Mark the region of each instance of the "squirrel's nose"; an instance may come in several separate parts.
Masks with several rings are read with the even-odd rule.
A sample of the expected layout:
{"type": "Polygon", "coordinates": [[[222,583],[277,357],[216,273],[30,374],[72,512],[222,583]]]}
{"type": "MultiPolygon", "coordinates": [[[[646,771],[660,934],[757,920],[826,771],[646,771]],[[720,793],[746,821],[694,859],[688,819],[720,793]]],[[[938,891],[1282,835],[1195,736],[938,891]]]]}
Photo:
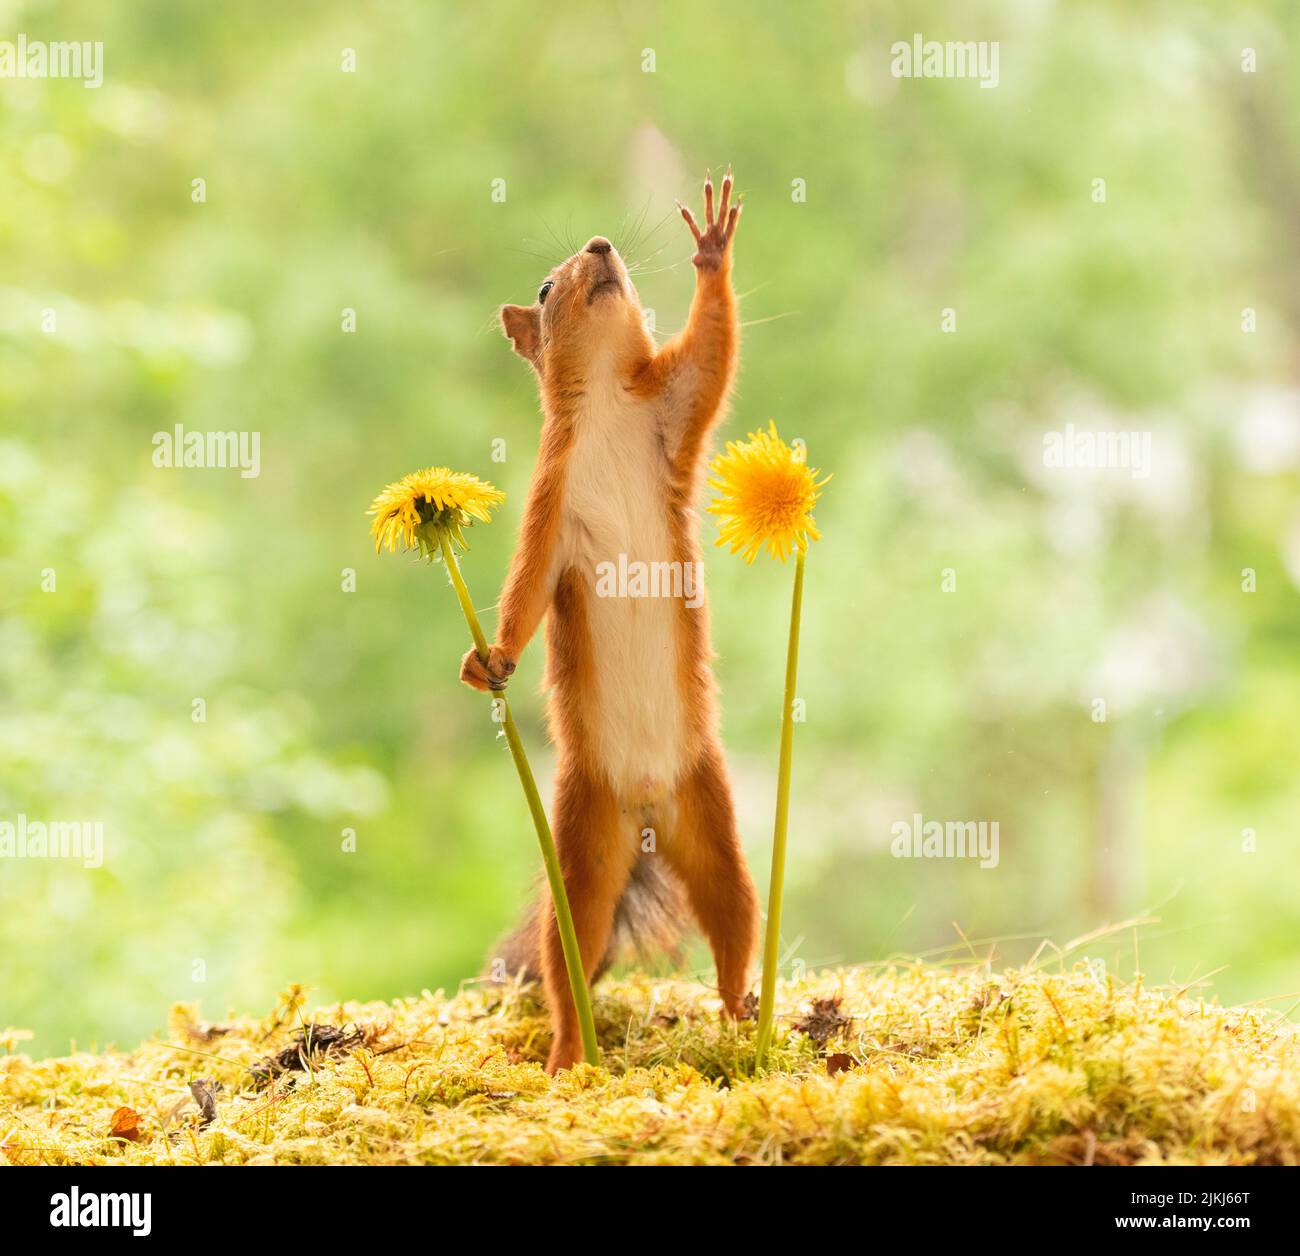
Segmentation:
{"type": "Polygon", "coordinates": [[[591,239],[586,246],[585,251],[589,253],[598,254],[608,254],[613,249],[611,244],[607,239],[597,236],[591,239]]]}

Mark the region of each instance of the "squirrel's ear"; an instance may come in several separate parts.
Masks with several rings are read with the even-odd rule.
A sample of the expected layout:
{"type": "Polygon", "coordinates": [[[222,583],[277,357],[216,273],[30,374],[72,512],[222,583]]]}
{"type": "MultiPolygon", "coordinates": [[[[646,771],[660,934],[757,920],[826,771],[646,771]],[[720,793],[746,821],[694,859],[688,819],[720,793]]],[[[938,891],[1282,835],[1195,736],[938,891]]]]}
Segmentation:
{"type": "Polygon", "coordinates": [[[511,340],[515,352],[537,368],[540,349],[540,310],[536,307],[524,307],[516,305],[503,305],[500,314],[504,334],[511,340]]]}

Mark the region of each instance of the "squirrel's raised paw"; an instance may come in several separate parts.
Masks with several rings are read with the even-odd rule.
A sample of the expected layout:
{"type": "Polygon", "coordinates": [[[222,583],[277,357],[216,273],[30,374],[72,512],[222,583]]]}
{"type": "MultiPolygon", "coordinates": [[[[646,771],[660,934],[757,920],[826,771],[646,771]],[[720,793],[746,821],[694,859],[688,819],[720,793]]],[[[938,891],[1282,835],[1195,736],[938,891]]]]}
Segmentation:
{"type": "Polygon", "coordinates": [[[478,690],[497,692],[505,689],[510,676],[516,668],[515,661],[507,657],[498,645],[491,645],[486,663],[480,658],[476,649],[472,647],[463,658],[460,674],[461,681],[478,690]]]}
{"type": "Polygon", "coordinates": [[[721,196],[715,217],[714,191],[711,175],[706,175],[704,187],[705,213],[705,226],[702,231],[690,210],[678,201],[678,208],[696,240],[697,250],[692,262],[700,269],[715,270],[721,266],[730,248],[741,209],[741,203],[730,204],[734,179],[729,167],[722,184],[721,196]]]}

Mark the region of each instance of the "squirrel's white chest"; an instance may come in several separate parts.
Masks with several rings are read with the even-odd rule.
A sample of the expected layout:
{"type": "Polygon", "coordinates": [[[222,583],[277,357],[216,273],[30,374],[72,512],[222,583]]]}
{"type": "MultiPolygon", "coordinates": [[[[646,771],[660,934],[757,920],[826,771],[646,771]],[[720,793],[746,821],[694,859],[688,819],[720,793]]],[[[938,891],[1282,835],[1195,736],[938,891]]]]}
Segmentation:
{"type": "Polygon", "coordinates": [[[591,715],[597,754],[612,782],[624,793],[653,794],[669,786],[677,776],[682,738],[682,706],[677,689],[678,613],[671,586],[647,588],[616,574],[674,561],[668,515],[667,468],[654,412],[648,405],[613,385],[589,392],[585,410],[576,417],[574,443],[567,460],[558,553],[561,570],[576,569],[587,589],[587,621],[599,695],[591,715]]]}

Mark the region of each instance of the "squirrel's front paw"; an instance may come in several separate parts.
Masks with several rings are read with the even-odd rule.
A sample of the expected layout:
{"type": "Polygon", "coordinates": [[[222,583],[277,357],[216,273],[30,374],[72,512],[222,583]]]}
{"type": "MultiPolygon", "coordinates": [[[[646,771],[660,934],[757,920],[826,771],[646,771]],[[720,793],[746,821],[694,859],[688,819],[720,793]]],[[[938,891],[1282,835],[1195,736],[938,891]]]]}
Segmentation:
{"type": "Polygon", "coordinates": [[[723,180],[721,197],[715,218],[713,185],[710,176],[706,176],[704,187],[706,228],[701,230],[690,210],[678,201],[678,208],[696,240],[697,251],[693,259],[695,266],[702,270],[716,270],[721,267],[729,251],[741,209],[739,199],[734,206],[730,205],[733,180],[730,168],[723,180]]]}
{"type": "Polygon", "coordinates": [[[465,654],[461,667],[460,678],[465,684],[482,691],[500,691],[505,689],[510,676],[516,668],[516,662],[508,657],[498,645],[491,645],[486,663],[479,656],[476,649],[472,648],[465,654]]]}

